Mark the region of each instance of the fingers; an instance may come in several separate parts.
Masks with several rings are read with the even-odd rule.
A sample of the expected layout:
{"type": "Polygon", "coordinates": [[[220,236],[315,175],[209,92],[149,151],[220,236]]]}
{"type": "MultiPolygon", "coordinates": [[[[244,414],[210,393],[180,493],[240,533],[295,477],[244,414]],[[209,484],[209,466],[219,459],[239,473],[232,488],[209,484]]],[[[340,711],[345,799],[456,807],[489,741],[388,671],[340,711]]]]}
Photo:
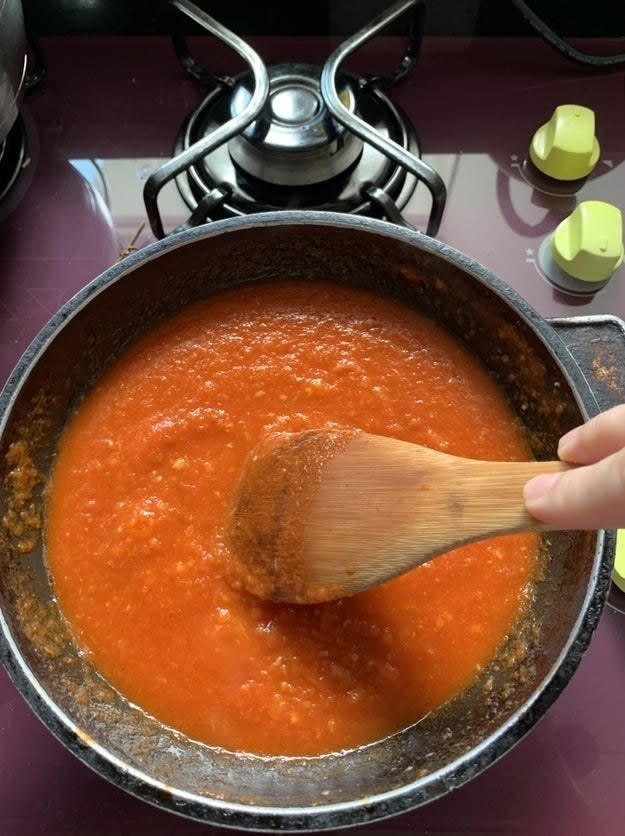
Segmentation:
{"type": "Polygon", "coordinates": [[[561,459],[568,462],[579,464],[592,464],[625,447],[625,404],[613,408],[598,415],[585,424],[576,428],[561,438],[558,449],[558,454],[561,459]]]}
{"type": "Polygon", "coordinates": [[[544,475],[530,480],[525,487],[524,497],[527,510],[533,516],[543,522],[560,529],[592,529],[625,527],[625,404],[606,411],[568,433],[559,440],[558,455],[562,460],[582,466],[557,474],[544,475]]]}
{"type": "MultiPolygon", "coordinates": [[[[625,448],[590,465],[571,469],[559,474],[542,475],[531,480],[525,485],[524,498],[526,507],[529,513],[540,521],[562,529],[592,529],[625,527],[625,448]]],[[[581,450],[587,449],[583,439],[581,450]]]]}

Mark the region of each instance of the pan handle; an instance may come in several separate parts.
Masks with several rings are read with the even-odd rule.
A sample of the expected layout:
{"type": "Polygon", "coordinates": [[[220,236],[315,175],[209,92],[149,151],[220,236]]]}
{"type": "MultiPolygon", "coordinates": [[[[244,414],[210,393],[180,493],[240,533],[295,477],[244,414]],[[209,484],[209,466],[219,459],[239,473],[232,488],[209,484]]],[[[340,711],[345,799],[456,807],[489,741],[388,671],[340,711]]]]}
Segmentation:
{"type": "Polygon", "coordinates": [[[596,401],[596,407],[589,412],[605,410],[625,402],[625,321],[614,315],[597,314],[593,315],[553,318],[547,320],[567,349],[574,362],[583,375],[596,401]]]}
{"type": "MultiPolygon", "coordinates": [[[[241,112],[209,134],[201,139],[161,166],[148,177],[145,183],[143,193],[147,215],[154,234],[157,238],[162,238],[166,235],[158,204],[158,196],[163,187],[183,171],[242,131],[260,115],[269,95],[269,81],[266,68],[260,56],[243,40],[188,0],[172,0],[172,5],[177,8],[239,54],[246,62],[252,71],[254,86],[250,99],[241,112]]],[[[192,216],[186,224],[191,226],[194,221],[192,216]]]]}

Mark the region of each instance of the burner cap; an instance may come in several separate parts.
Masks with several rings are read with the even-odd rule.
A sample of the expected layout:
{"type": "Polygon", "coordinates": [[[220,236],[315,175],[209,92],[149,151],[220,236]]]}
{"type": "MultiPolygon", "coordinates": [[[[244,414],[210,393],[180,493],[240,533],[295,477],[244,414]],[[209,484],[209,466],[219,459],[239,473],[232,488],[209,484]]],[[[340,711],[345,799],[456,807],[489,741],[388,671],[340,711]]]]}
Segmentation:
{"type": "MultiPolygon", "coordinates": [[[[268,68],[270,88],[268,100],[261,116],[240,135],[232,139],[228,146],[231,158],[244,172],[268,183],[284,186],[303,186],[324,182],[346,171],[358,158],[362,151],[362,141],[335,121],[328,112],[320,92],[320,67],[306,64],[277,64],[268,68]]],[[[231,115],[235,116],[241,113],[251,98],[251,77],[246,75],[239,80],[232,94],[230,106],[231,115]]],[[[343,78],[339,91],[343,103],[352,113],[356,109],[356,100],[349,82],[343,78]]]]}

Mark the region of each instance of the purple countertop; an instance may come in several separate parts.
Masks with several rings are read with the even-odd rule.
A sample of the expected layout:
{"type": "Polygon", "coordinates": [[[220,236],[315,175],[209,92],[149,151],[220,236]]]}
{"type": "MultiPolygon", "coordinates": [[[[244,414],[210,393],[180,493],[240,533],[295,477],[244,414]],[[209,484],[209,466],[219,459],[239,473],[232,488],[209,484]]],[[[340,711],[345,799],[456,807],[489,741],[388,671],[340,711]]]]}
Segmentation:
{"type": "MultiPolygon", "coordinates": [[[[623,72],[599,73],[577,67],[534,40],[427,40],[417,69],[392,95],[414,121],[426,160],[440,170],[450,193],[439,237],[494,270],[545,316],[608,313],[625,317],[625,268],[621,267],[607,287],[593,296],[575,297],[556,291],[537,270],[534,257],[541,243],[579,199],[604,199],[625,208],[625,89],[623,72]],[[532,134],[558,104],[575,102],[595,109],[602,155],[596,170],[576,197],[564,200],[537,194],[519,173],[532,134]]],[[[139,248],[152,241],[140,192],[146,175],[170,155],[175,136],[186,114],[200,102],[204,92],[181,69],[166,38],[44,39],[48,74],[40,87],[27,97],[22,110],[28,133],[30,163],[0,208],[0,375],[3,382],[36,332],[68,297],[114,262],[132,241],[139,248]]],[[[473,781],[434,803],[391,820],[357,829],[360,833],[529,834],[609,836],[623,832],[625,817],[625,732],[621,727],[625,687],[625,616],[614,593],[578,672],[543,720],[510,753],[473,781]]],[[[210,834],[222,831],[173,816],[128,795],[89,770],[52,737],[26,705],[4,671],[0,669],[0,833],[9,835],[210,834]]],[[[265,39],[256,45],[266,60],[304,59],[322,61],[332,49],[328,39],[265,39]]],[[[392,39],[379,39],[355,63],[378,67],[399,54],[392,39]]],[[[233,71],[228,54],[199,40],[193,46],[220,67],[233,71]]],[[[168,222],[180,222],[187,214],[175,193],[164,202],[168,222]]],[[[406,213],[418,223],[428,199],[418,190],[406,213]]]]}

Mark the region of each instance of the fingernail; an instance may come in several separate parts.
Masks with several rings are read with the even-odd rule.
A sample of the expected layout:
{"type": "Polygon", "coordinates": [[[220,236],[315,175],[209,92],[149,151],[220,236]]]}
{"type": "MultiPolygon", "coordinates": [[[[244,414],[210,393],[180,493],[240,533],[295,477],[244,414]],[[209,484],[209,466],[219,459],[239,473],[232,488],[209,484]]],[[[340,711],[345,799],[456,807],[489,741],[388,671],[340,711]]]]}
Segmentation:
{"type": "Polygon", "coordinates": [[[567,450],[574,446],[580,429],[579,427],[577,427],[564,434],[560,439],[558,445],[558,455],[561,459],[565,459],[567,450]]]}
{"type": "Polygon", "coordinates": [[[544,474],[534,477],[528,481],[524,487],[524,499],[526,503],[535,502],[547,494],[558,480],[561,474],[557,473],[544,474]]]}

